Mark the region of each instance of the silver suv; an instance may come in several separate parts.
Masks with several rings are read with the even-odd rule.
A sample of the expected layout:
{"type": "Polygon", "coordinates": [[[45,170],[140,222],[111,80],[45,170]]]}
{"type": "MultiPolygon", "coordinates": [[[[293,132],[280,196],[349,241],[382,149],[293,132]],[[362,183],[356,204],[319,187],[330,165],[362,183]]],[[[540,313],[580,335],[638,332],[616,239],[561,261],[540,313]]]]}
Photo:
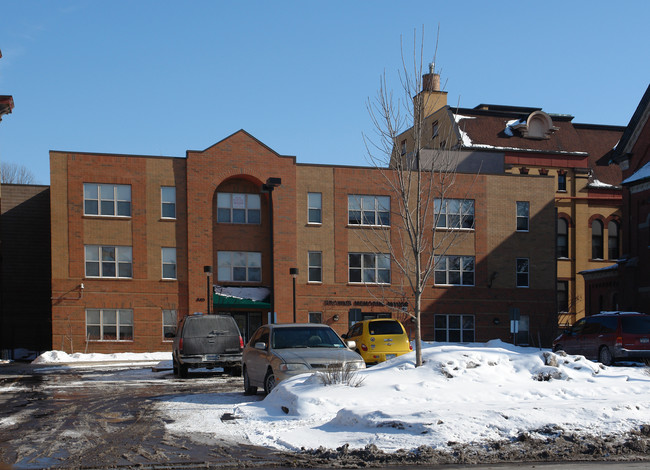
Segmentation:
{"type": "Polygon", "coordinates": [[[365,363],[360,355],[349,349],[356,346],[354,341],[344,342],[329,326],[322,324],[268,324],[261,327],[254,333],[243,352],[242,365],[244,380],[244,390],[246,394],[256,394],[258,387],[263,387],[266,394],[270,393],[277,383],[291,376],[307,373],[337,369],[365,369],[365,363]]]}
{"type": "Polygon", "coordinates": [[[211,369],[220,367],[232,375],[240,375],[243,344],[243,340],[237,325],[233,317],[229,315],[207,315],[195,314],[183,318],[179,324],[173,342],[173,370],[175,375],[185,379],[188,375],[188,369],[203,368],[211,369]]]}

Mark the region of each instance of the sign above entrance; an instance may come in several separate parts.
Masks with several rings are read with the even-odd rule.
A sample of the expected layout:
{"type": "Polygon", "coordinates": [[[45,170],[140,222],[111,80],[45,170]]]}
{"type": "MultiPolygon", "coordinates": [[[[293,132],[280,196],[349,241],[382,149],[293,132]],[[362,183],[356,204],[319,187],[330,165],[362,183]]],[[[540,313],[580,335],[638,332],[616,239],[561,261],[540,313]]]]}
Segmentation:
{"type": "Polygon", "coordinates": [[[373,306],[382,307],[386,306],[399,308],[408,306],[408,302],[383,302],[379,301],[357,300],[324,300],[322,305],[329,306],[359,306],[366,307],[373,306]]]}

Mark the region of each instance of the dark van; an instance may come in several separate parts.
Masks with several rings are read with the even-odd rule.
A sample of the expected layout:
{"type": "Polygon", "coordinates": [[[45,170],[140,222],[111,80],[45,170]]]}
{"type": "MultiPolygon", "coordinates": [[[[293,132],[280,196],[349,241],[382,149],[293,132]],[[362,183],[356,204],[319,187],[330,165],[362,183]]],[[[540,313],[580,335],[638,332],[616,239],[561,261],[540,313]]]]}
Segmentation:
{"type": "Polygon", "coordinates": [[[173,370],[175,375],[185,379],[188,375],[188,369],[203,368],[223,368],[225,372],[234,375],[240,375],[242,354],[244,344],[237,325],[233,317],[229,315],[210,315],[194,314],[183,318],[179,324],[173,342],[173,370]]]}
{"type": "Polygon", "coordinates": [[[610,365],[618,360],[643,360],[647,365],[650,361],[650,315],[633,312],[615,312],[604,312],[581,319],[552,342],[554,351],[563,350],[569,354],[583,355],[589,359],[596,360],[605,365],[610,365]]]}

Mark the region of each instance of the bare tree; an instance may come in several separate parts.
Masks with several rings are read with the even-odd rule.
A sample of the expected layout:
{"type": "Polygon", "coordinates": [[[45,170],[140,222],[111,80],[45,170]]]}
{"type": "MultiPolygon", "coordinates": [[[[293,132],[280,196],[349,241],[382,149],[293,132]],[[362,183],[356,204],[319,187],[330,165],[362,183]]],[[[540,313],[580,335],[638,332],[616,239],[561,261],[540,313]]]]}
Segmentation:
{"type": "MultiPolygon", "coordinates": [[[[431,111],[446,106],[446,96],[443,103],[436,103],[441,97],[438,74],[434,71],[435,55],[428,74],[423,74],[424,38],[418,52],[416,32],[414,35],[413,57],[407,61],[402,42],[402,61],[399,77],[401,88],[397,98],[389,88],[385,71],[380,80],[380,85],[376,98],[368,100],[367,106],[376,134],[373,138],[364,135],[369,160],[382,174],[391,195],[391,210],[398,220],[391,224],[391,231],[374,230],[370,233],[359,232],[366,242],[378,253],[389,251],[393,267],[402,275],[400,280],[392,280],[388,290],[408,303],[406,315],[414,320],[415,328],[416,367],[422,365],[421,319],[422,309],[422,297],[428,282],[434,274],[437,259],[447,251],[458,231],[436,231],[444,202],[456,180],[456,154],[445,142],[454,142],[452,125],[438,131],[431,119],[431,111]]],[[[383,304],[397,311],[395,304],[384,300],[383,304]]],[[[387,291],[381,290],[385,300],[387,291]]]]}
{"type": "Polygon", "coordinates": [[[4,184],[34,184],[35,178],[32,172],[25,166],[14,163],[6,162],[2,162],[0,168],[0,182],[4,184]]]}

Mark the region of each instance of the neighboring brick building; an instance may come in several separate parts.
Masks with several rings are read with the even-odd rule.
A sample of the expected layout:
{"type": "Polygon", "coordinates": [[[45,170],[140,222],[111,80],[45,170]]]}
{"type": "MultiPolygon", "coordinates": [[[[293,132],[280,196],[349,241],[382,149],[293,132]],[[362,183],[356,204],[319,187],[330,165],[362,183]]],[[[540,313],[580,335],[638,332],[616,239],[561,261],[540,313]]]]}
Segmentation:
{"type": "Polygon", "coordinates": [[[51,345],[50,254],[49,186],[13,184],[2,184],[0,228],[0,348],[6,355],[11,357],[14,350],[21,349],[36,351],[49,350],[51,345]]]}
{"type": "MultiPolygon", "coordinates": [[[[439,80],[428,78],[436,74],[428,74],[423,77],[423,98],[427,109],[424,127],[428,141],[424,146],[432,149],[445,148],[457,150],[465,156],[460,165],[470,166],[484,172],[495,161],[503,162],[505,172],[512,174],[547,175],[555,179],[555,206],[557,210],[557,252],[551,256],[557,260],[557,311],[559,325],[569,325],[586,314],[584,281],[578,272],[605,267],[621,257],[621,241],[626,235],[622,229],[622,206],[621,169],[611,162],[612,150],[623,134],[624,127],[573,123],[573,116],[562,114],[549,114],[537,108],[481,104],[473,108],[452,108],[447,105],[446,94],[438,89],[439,80]]],[[[402,137],[403,148],[408,149],[413,142],[408,131],[402,137]]]]}
{"type": "Polygon", "coordinates": [[[623,175],[623,217],[622,258],[615,264],[611,264],[598,269],[586,270],[582,272],[586,282],[587,313],[592,314],[605,310],[624,310],[650,313],[650,85],[646,91],[615,149],[611,158],[619,165],[623,175]]]}
{"type": "MultiPolygon", "coordinates": [[[[165,333],[174,329],[176,317],[206,310],[232,313],[247,338],[258,325],[274,320],[269,312],[276,312],[276,322],[293,321],[293,279],[290,273],[296,267],[295,289],[297,322],[318,321],[332,325],[340,334],[360,318],[390,315],[405,318],[395,312],[405,304],[398,271],[383,252],[368,247],[367,236],[378,230],[395,237],[400,219],[390,207],[397,203],[376,168],[297,164],[295,157],[280,155],[242,130],[203,151],[188,151],[184,158],[51,151],[52,299],[52,347],[69,351],[105,352],[166,350],[172,346],[165,333]]],[[[463,341],[510,340],[509,310],[516,307],[529,322],[529,329],[520,335],[519,342],[549,344],[555,330],[554,179],[546,176],[503,174],[503,163],[495,162],[491,174],[458,174],[454,192],[448,196],[471,206],[471,226],[460,231],[445,266],[425,290],[423,305],[423,336],[424,340],[463,341]],[[516,201],[529,201],[529,232],[517,232],[516,201]],[[517,273],[517,260],[525,260],[526,269],[517,273]]]]}

